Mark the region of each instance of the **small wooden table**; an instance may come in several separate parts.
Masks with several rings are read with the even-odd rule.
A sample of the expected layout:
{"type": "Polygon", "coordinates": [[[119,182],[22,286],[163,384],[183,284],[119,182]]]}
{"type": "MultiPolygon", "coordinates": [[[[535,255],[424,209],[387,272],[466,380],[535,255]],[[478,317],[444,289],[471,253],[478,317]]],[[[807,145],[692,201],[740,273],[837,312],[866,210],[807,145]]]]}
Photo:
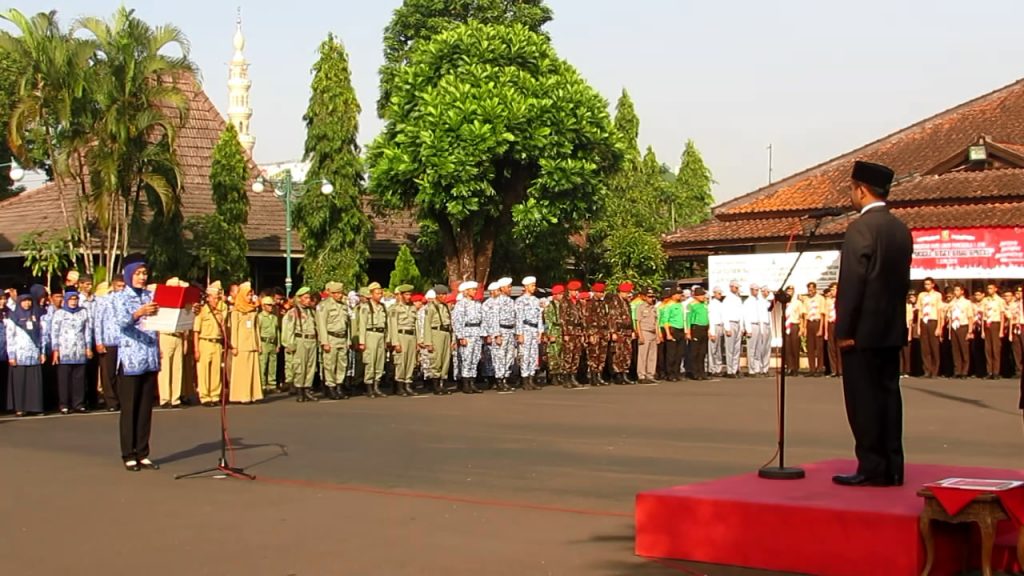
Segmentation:
{"type": "MultiPolygon", "coordinates": [[[[926,563],[921,576],[928,576],[932,568],[934,559],[934,543],[931,526],[932,521],[951,523],[974,523],[979,526],[981,534],[981,567],[983,576],[992,576],[991,561],[995,538],[997,522],[1010,519],[998,496],[990,493],[980,493],[969,503],[955,515],[949,515],[930,489],[925,487],[916,493],[925,499],[925,506],[919,518],[920,531],[925,545],[926,563]]],[[[1024,567],[1024,529],[1018,537],[1017,550],[1018,562],[1024,567]]]]}

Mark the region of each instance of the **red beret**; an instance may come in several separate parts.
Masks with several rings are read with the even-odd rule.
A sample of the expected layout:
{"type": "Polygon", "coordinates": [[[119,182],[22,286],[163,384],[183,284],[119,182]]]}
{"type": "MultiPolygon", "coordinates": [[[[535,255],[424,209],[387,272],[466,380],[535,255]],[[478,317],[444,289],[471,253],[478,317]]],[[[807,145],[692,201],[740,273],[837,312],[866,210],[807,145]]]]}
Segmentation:
{"type": "Polygon", "coordinates": [[[578,280],[570,280],[567,285],[567,289],[571,291],[579,291],[582,287],[582,283],[578,280]]]}
{"type": "Polygon", "coordinates": [[[581,300],[585,300],[590,298],[590,293],[586,292],[580,292],[577,296],[577,298],[581,300]]]}
{"type": "Polygon", "coordinates": [[[458,294],[454,292],[450,292],[449,294],[445,295],[444,300],[445,304],[451,304],[457,302],[458,296],[458,294]]]}
{"type": "Polygon", "coordinates": [[[553,295],[556,294],[560,294],[564,293],[566,287],[560,284],[556,284],[551,288],[551,292],[553,295]]]}
{"type": "Polygon", "coordinates": [[[595,282],[591,287],[592,292],[600,293],[604,293],[606,285],[602,282],[595,282]]]}
{"type": "Polygon", "coordinates": [[[421,302],[425,299],[423,294],[422,294],[417,293],[412,295],[411,300],[413,302],[421,302]]]}
{"type": "Polygon", "coordinates": [[[627,281],[619,284],[618,287],[618,292],[632,292],[634,287],[632,283],[627,281]]]}

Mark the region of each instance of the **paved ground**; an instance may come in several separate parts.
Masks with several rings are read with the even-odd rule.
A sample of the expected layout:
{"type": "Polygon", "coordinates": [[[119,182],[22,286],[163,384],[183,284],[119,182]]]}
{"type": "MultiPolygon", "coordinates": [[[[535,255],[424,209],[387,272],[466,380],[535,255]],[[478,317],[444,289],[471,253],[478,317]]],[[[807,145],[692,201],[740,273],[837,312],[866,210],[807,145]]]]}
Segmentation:
{"type": "MultiPolygon", "coordinates": [[[[0,560],[10,574],[272,575],[677,575],[752,576],[759,573],[731,568],[648,561],[633,556],[632,504],[636,491],[753,471],[773,454],[775,421],[774,380],[747,379],[599,389],[415,399],[353,400],[300,405],[283,398],[258,406],[229,408],[236,462],[258,476],[257,482],[210,479],[173,480],[173,476],[217,463],[217,410],[197,408],[155,412],[153,457],[164,466],[159,472],[124,473],[119,462],[114,415],[101,414],[0,421],[0,560]]],[[[904,383],[907,452],[910,461],[1012,467],[1024,465],[1016,381],[909,380],[904,383]]],[[[838,380],[790,378],[790,463],[850,456],[852,449],[838,380]]]]}

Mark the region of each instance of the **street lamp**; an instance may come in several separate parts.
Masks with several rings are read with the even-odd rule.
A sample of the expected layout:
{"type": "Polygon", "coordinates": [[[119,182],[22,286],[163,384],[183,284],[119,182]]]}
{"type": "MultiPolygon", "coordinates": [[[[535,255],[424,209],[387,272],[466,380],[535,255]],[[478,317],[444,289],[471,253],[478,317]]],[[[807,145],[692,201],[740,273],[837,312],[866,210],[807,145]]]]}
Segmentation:
{"type": "Polygon", "coordinates": [[[16,183],[21,181],[25,175],[25,170],[18,164],[16,160],[12,157],[9,163],[0,164],[0,167],[10,167],[9,174],[10,180],[16,183]]]}
{"type": "MultiPolygon", "coordinates": [[[[291,241],[292,233],[291,205],[293,197],[300,197],[308,191],[308,183],[294,183],[290,170],[284,170],[281,175],[275,178],[264,178],[261,174],[253,183],[251,187],[253,192],[259,194],[264,192],[268,182],[274,187],[274,196],[282,200],[285,204],[286,220],[286,265],[285,290],[287,295],[291,295],[292,291],[291,241]]],[[[333,194],[334,186],[325,179],[321,181],[319,191],[325,195],[333,194]]]]}

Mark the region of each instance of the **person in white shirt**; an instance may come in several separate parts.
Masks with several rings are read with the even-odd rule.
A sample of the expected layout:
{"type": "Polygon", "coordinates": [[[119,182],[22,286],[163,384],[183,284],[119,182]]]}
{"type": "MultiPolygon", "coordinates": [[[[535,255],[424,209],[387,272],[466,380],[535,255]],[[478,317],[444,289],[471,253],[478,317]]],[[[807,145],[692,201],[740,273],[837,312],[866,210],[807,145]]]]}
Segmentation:
{"type": "Polygon", "coordinates": [[[720,376],[724,368],[724,339],[725,331],[722,310],[723,289],[717,286],[713,288],[712,298],[708,301],[709,323],[709,345],[710,349],[709,360],[709,375],[720,376]]]}
{"type": "Polygon", "coordinates": [[[761,338],[761,315],[760,310],[762,303],[760,299],[760,288],[758,284],[751,283],[749,295],[743,303],[743,310],[742,329],[747,339],[747,357],[748,375],[753,376],[760,375],[762,371],[761,360],[763,355],[759,347],[762,343],[761,338]]]}
{"type": "Polygon", "coordinates": [[[743,302],[740,297],[740,283],[734,279],[730,284],[730,291],[725,296],[722,302],[722,314],[725,331],[725,350],[726,378],[736,378],[739,374],[738,370],[742,346],[743,302]]]}
{"type": "Polygon", "coordinates": [[[760,312],[759,321],[761,328],[760,334],[761,340],[759,348],[761,355],[761,375],[768,376],[771,365],[772,343],[772,318],[773,296],[772,291],[766,286],[762,286],[759,298],[760,302],[759,311],[760,312]]]}

